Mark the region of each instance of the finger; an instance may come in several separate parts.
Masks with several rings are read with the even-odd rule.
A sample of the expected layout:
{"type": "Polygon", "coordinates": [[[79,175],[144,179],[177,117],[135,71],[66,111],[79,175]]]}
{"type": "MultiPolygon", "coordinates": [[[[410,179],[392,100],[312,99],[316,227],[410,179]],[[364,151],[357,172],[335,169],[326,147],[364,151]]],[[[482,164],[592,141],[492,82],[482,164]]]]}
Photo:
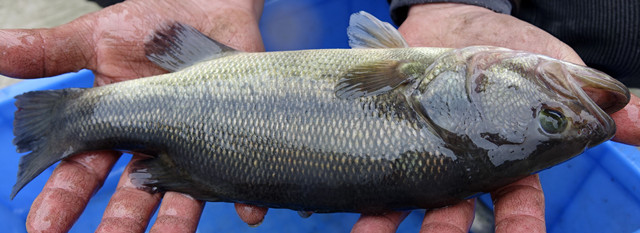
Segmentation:
{"type": "Polygon", "coordinates": [[[20,29],[0,30],[0,55],[4,58],[0,60],[0,73],[11,77],[24,78],[35,78],[52,76],[85,68],[90,61],[88,59],[93,57],[93,50],[83,28],[79,23],[72,23],[49,29],[20,29]]]}
{"type": "Polygon", "coordinates": [[[612,114],[612,116],[616,123],[617,129],[615,136],[612,140],[619,142],[631,145],[640,146],[640,99],[632,94],[629,104],[624,108],[616,113],[612,114]]]}
{"type": "Polygon", "coordinates": [[[173,192],[167,192],[164,196],[155,222],[150,232],[154,233],[167,232],[195,232],[204,206],[204,202],[196,200],[189,196],[184,194],[173,192]]]}
{"type": "Polygon", "coordinates": [[[102,220],[96,231],[97,232],[142,232],[146,229],[147,225],[161,198],[161,193],[150,193],[137,188],[130,182],[129,176],[129,167],[136,161],[142,158],[134,155],[131,161],[127,166],[120,179],[116,190],[109,202],[103,215],[102,220]]]}
{"type": "Polygon", "coordinates": [[[422,233],[429,232],[461,232],[463,233],[468,232],[473,222],[474,217],[475,199],[469,199],[454,205],[438,209],[430,210],[426,213],[420,232],[422,233]]]}
{"type": "Polygon", "coordinates": [[[494,205],[496,228],[496,232],[545,232],[546,230],[544,215],[544,196],[538,174],[526,177],[518,181],[501,188],[491,193],[494,205]]]}
{"type": "Polygon", "coordinates": [[[257,226],[261,224],[268,210],[268,208],[245,204],[237,203],[234,204],[237,213],[241,219],[243,221],[249,225],[252,226],[257,226]]]}
{"type": "Polygon", "coordinates": [[[360,232],[365,233],[373,232],[378,233],[391,232],[389,233],[396,232],[399,225],[406,217],[410,213],[407,211],[400,212],[395,211],[380,215],[367,215],[363,214],[357,221],[354,225],[351,232],[354,233],[358,233],[360,232]]]}
{"type": "Polygon", "coordinates": [[[81,214],[91,197],[103,183],[107,175],[119,157],[119,152],[94,152],[77,155],[64,160],[55,169],[42,191],[34,201],[29,212],[26,223],[27,232],[64,232],[68,231],[81,214]]]}

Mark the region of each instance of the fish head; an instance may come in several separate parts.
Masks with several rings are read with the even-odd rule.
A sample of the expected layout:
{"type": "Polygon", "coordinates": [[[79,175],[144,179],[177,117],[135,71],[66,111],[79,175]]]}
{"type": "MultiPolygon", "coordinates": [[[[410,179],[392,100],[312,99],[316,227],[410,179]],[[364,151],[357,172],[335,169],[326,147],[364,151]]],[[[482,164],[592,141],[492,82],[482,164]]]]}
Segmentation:
{"type": "Polygon", "coordinates": [[[413,97],[418,103],[429,129],[443,139],[444,147],[457,157],[481,159],[496,167],[507,165],[511,171],[525,172],[529,174],[557,164],[613,137],[616,130],[615,122],[608,114],[623,108],[629,102],[629,91],[622,83],[599,71],[541,55],[495,47],[478,46],[454,50],[443,55],[429,68],[430,76],[420,83],[413,97]]]}

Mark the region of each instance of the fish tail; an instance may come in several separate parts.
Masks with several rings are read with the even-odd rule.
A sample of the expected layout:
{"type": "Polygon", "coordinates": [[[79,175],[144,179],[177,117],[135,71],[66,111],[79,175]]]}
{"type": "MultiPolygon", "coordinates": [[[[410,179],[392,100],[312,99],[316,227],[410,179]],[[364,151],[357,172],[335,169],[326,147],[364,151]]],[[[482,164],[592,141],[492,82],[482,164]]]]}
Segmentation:
{"type": "Polygon", "coordinates": [[[59,123],[60,122],[62,109],[69,99],[77,97],[84,89],[75,88],[67,89],[29,92],[16,96],[16,100],[15,104],[18,110],[15,113],[13,133],[15,137],[13,141],[17,148],[17,152],[20,153],[31,151],[31,153],[22,156],[19,162],[19,167],[16,184],[13,187],[11,194],[11,199],[27,184],[47,168],[56,162],[74,153],[77,147],[70,147],[70,142],[66,141],[54,140],[59,138],[62,127],[59,123]]]}

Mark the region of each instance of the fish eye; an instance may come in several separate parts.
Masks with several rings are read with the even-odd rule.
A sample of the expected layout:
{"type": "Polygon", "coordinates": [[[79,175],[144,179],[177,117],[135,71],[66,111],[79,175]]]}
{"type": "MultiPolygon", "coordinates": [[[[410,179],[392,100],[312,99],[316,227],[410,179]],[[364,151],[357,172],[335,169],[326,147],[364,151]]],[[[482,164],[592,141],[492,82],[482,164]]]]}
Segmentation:
{"type": "Polygon", "coordinates": [[[542,109],[538,115],[538,119],[541,127],[546,133],[553,134],[557,134],[563,132],[567,128],[568,122],[565,116],[560,111],[549,109],[542,109]]]}

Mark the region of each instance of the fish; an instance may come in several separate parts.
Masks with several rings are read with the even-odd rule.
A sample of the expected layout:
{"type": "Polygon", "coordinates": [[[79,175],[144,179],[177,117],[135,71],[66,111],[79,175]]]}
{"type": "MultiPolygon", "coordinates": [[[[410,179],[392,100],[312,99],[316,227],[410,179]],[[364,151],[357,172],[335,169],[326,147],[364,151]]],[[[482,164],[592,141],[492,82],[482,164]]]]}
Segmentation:
{"type": "Polygon", "coordinates": [[[273,208],[284,208],[310,213],[342,212],[381,213],[391,210],[427,209],[447,206],[503,186],[572,158],[585,150],[612,138],[616,130],[615,123],[609,115],[625,106],[629,100],[629,91],[624,85],[600,71],[537,54],[489,46],[454,48],[409,47],[395,28],[365,12],[352,14],[347,32],[352,49],[299,50],[253,53],[241,52],[207,37],[191,26],[177,22],[163,24],[145,40],[145,52],[150,60],[170,73],[90,88],[76,88],[28,92],[15,97],[14,143],[19,153],[30,152],[20,158],[17,180],[11,194],[12,198],[28,183],[55,162],[79,153],[100,150],[117,150],[147,155],[131,167],[129,178],[137,187],[153,192],[173,191],[187,194],[198,200],[244,203],[273,208]]]}

